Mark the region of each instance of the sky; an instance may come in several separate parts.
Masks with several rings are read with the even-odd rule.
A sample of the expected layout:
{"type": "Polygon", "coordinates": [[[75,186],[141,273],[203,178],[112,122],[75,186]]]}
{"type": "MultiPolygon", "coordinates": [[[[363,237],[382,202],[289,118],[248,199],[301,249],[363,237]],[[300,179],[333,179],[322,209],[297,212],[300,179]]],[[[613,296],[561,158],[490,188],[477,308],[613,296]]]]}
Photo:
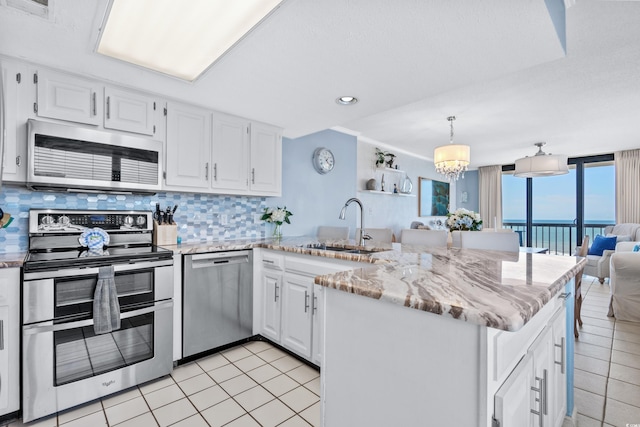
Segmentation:
{"type": "MultiPolygon", "coordinates": [[[[575,168],[571,168],[569,174],[549,177],[533,178],[533,222],[543,222],[547,220],[572,222],[576,217],[576,173],[575,168]]],[[[606,164],[601,166],[585,167],[585,221],[594,221],[615,222],[615,172],[613,164],[606,164]]],[[[526,220],[526,179],[514,177],[510,175],[503,175],[503,220],[526,220]]]]}

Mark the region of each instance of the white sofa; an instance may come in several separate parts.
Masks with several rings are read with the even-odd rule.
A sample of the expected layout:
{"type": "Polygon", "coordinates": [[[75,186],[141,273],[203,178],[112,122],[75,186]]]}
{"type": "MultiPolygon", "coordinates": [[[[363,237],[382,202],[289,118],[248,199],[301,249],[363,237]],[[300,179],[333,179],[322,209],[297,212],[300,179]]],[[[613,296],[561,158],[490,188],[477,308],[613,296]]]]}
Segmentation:
{"type": "MultiPolygon", "coordinates": [[[[584,270],[584,274],[597,277],[602,285],[603,281],[610,276],[610,261],[611,255],[616,251],[612,250],[604,250],[602,256],[594,255],[587,255],[587,263],[584,270]]],[[[640,241],[640,224],[636,223],[624,223],[605,227],[604,232],[605,236],[614,235],[619,236],[619,238],[631,241],[640,241]]]]}
{"type": "Polygon", "coordinates": [[[622,242],[617,244],[615,252],[611,255],[610,262],[610,293],[611,297],[608,316],[615,316],[617,320],[640,322],[640,252],[633,252],[634,246],[640,242],[622,242]]]}

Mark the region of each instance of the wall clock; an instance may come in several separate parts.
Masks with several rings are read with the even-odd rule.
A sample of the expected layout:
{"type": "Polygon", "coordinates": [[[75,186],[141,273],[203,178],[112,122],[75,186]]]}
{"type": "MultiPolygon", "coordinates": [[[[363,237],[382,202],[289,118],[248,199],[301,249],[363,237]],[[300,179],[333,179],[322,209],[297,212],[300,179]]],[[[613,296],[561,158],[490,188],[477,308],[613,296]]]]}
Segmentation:
{"type": "Polygon", "coordinates": [[[312,161],[314,167],[317,172],[321,174],[325,174],[331,171],[334,167],[334,161],[335,161],[333,153],[328,149],[324,147],[320,147],[315,150],[313,154],[312,161]]]}

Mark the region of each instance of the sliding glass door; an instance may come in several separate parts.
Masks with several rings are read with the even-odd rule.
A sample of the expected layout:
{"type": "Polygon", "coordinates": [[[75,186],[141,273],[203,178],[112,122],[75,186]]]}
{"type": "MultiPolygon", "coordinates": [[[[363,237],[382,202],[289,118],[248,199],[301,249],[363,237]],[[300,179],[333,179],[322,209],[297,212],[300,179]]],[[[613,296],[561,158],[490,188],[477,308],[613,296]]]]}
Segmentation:
{"type": "Polygon", "coordinates": [[[550,253],[569,255],[573,254],[576,246],[581,244],[584,235],[589,235],[592,241],[596,234],[602,234],[606,225],[614,224],[615,218],[615,190],[613,154],[569,159],[569,173],[565,175],[535,178],[518,178],[513,176],[513,165],[504,166],[502,183],[503,197],[503,227],[513,229],[521,233],[523,245],[533,247],[548,248],[550,253]]]}

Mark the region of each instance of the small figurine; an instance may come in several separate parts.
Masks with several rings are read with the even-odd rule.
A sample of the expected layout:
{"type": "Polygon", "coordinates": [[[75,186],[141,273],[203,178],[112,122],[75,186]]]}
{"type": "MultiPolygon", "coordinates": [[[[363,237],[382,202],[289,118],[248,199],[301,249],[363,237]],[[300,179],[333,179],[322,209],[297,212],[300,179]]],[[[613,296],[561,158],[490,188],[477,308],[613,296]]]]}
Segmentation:
{"type": "Polygon", "coordinates": [[[398,193],[397,185],[395,183],[394,186],[393,193],[398,193]]]}
{"type": "Polygon", "coordinates": [[[385,185],[384,174],[382,174],[381,183],[381,190],[382,192],[386,191],[384,189],[385,185]]]}

